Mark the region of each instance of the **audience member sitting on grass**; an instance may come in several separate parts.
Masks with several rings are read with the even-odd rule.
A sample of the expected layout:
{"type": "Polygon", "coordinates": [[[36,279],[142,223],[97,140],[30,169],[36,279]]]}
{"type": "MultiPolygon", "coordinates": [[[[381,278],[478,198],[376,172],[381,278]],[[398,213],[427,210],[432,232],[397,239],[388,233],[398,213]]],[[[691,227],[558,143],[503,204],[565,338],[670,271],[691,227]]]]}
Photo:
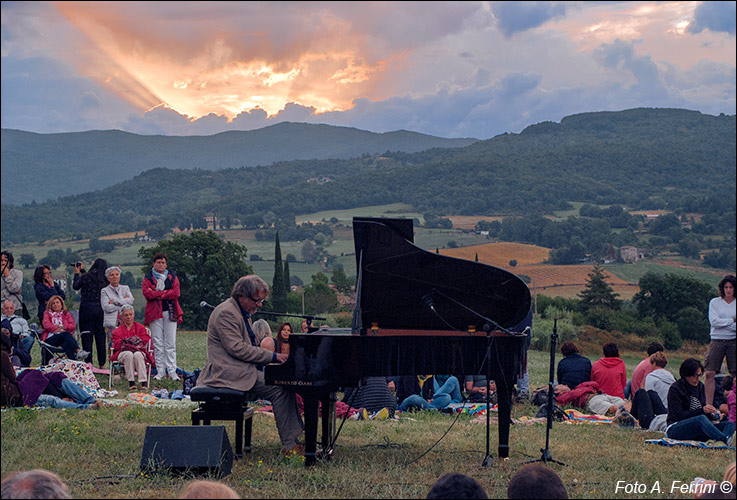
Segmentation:
{"type": "Polygon", "coordinates": [[[663,351],[656,351],[649,358],[654,370],[646,376],[644,387],[639,389],[633,394],[631,414],[636,418],[643,429],[665,432],[667,426],[667,392],[670,386],[676,380],[668,371],[664,369],[667,364],[667,359],[663,351]]]}
{"type": "Polygon", "coordinates": [[[113,352],[110,358],[111,362],[119,360],[123,363],[126,377],[129,382],[129,390],[137,391],[139,387],[135,385],[135,375],[137,371],[140,390],[148,390],[147,364],[154,366],[154,360],[146,346],[152,339],[143,325],[134,321],[135,311],[132,305],[126,304],[121,307],[122,324],[112,332],[112,344],[113,352]]]}
{"type": "Polygon", "coordinates": [[[633,371],[630,386],[630,394],[634,395],[639,389],[644,388],[645,380],[646,376],[653,371],[651,356],[655,353],[664,351],[664,346],[658,342],[651,342],[647,348],[647,357],[642,360],[638,364],[633,371]]]}
{"type": "Polygon", "coordinates": [[[232,488],[220,482],[205,480],[195,480],[188,483],[179,498],[182,499],[239,499],[240,497],[232,488]]]}
{"type": "Polygon", "coordinates": [[[608,343],[603,346],[603,351],[604,357],[595,362],[592,366],[591,373],[591,380],[598,383],[601,391],[606,394],[624,399],[624,389],[627,383],[627,375],[625,363],[619,356],[619,351],[617,345],[613,343],[608,343]]]}
{"type": "Polygon", "coordinates": [[[701,362],[694,358],[687,358],[681,365],[679,371],[680,378],[670,388],[668,394],[668,411],[666,437],[678,440],[712,441],[723,442],[732,447],[734,442],[735,424],[728,421],[716,422],[717,409],[706,403],[706,399],[704,385],[700,380],[704,373],[704,368],[701,362]]]}
{"type": "Polygon", "coordinates": [[[469,397],[469,401],[476,403],[486,403],[487,390],[490,398],[490,404],[498,404],[498,396],[496,392],[496,385],[494,380],[491,380],[487,385],[487,377],[484,375],[469,375],[465,377],[465,390],[469,397]]]}
{"type": "Polygon", "coordinates": [[[43,329],[40,340],[55,347],[61,347],[69,359],[82,361],[91,354],[87,351],[80,349],[77,342],[70,332],[74,331],[76,325],[74,319],[68,311],[62,297],[58,295],[54,295],[49,299],[46,310],[44,310],[42,323],[43,329]]]}
{"type": "Polygon", "coordinates": [[[102,403],[70,380],[62,372],[45,373],[39,370],[31,369],[23,370],[17,377],[9,357],[10,345],[6,337],[2,335],[2,349],[0,349],[0,367],[2,374],[2,382],[0,398],[2,406],[12,407],[31,406],[61,408],[96,409],[100,408],[102,403]]]}
{"type": "Polygon", "coordinates": [[[580,355],[578,348],[573,342],[568,341],[563,343],[560,350],[564,358],[559,362],[557,370],[557,378],[558,384],[565,385],[571,389],[575,389],[579,383],[590,381],[592,365],[589,359],[580,355]]]}
{"type": "Polygon", "coordinates": [[[552,470],[547,467],[540,464],[531,464],[523,467],[512,477],[508,485],[507,494],[507,499],[569,499],[568,494],[564,484],[558,475],[552,470]]]}
{"type": "Polygon", "coordinates": [[[488,497],[485,490],[478,481],[471,477],[458,473],[452,473],[444,475],[437,480],[428,493],[426,499],[487,499],[488,497]]]}
{"type": "Polygon", "coordinates": [[[393,418],[396,408],[396,398],[389,388],[385,377],[366,377],[363,384],[357,388],[346,388],[342,402],[347,404],[353,408],[362,409],[361,414],[363,419],[376,418],[393,418]]]}
{"type": "Polygon", "coordinates": [[[615,415],[624,411],[630,412],[631,403],[624,399],[602,393],[597,382],[593,381],[580,383],[574,390],[570,390],[567,386],[559,385],[555,386],[556,401],[562,405],[572,405],[580,408],[593,414],[602,415],[615,415]]]}
{"type": "MultiPolygon", "coordinates": [[[[423,383],[421,392],[417,381],[417,392],[409,395],[401,402],[397,409],[401,411],[435,409],[441,409],[445,408],[452,403],[461,403],[463,399],[458,380],[455,376],[441,375],[436,375],[428,379],[423,383]],[[426,391],[424,387],[428,384],[432,384],[432,391],[426,391]]],[[[399,397],[400,392],[398,387],[397,396],[399,397]]]]}
{"type": "Polygon", "coordinates": [[[0,487],[1,492],[0,497],[4,499],[67,499],[71,498],[67,485],[55,474],[49,471],[40,469],[17,472],[12,474],[3,481],[0,487]]]}
{"type": "Polygon", "coordinates": [[[665,368],[668,362],[664,352],[656,352],[650,356],[651,371],[645,378],[643,388],[647,391],[653,391],[657,394],[663,405],[667,410],[667,397],[670,387],[675,381],[675,377],[665,368]]]}

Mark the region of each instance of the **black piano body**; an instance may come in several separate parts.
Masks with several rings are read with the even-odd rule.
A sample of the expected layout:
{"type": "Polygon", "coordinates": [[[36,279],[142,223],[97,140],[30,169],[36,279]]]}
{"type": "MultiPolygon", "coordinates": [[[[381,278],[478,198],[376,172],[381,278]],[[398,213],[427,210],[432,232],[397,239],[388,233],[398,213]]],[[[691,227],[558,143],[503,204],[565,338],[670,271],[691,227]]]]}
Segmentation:
{"type": "Polygon", "coordinates": [[[499,456],[507,458],[512,388],[517,378],[521,376],[526,362],[527,335],[518,327],[528,316],[530,305],[530,290],[516,275],[495,267],[448,257],[422,250],[413,244],[412,220],[399,219],[354,218],[354,231],[358,269],[357,302],[352,329],[321,329],[308,333],[290,335],[290,356],[284,364],[265,366],[265,382],[292,388],[303,396],[305,408],[305,463],[309,465],[315,462],[317,443],[318,405],[323,404],[322,431],[323,450],[328,448],[334,431],[334,393],[338,388],[357,387],[362,377],[428,374],[489,374],[496,381],[499,400],[499,456]],[[487,359],[487,347],[490,352],[490,364],[487,359]]]}

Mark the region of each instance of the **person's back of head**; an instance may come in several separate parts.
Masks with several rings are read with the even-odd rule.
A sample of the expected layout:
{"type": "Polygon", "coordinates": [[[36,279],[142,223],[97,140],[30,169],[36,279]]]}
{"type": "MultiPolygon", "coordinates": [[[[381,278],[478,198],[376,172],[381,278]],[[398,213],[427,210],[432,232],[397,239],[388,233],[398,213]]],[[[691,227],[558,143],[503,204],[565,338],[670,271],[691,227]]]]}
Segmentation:
{"type": "Polygon", "coordinates": [[[509,483],[507,493],[507,498],[512,499],[568,499],[568,495],[565,487],[561,479],[554,471],[540,464],[532,464],[523,467],[513,476],[509,483]]]}
{"type": "Polygon", "coordinates": [[[488,497],[483,487],[474,478],[458,473],[450,473],[443,476],[438,479],[429,492],[426,498],[431,499],[486,499],[488,497]]]}
{"type": "Polygon", "coordinates": [[[569,341],[565,341],[561,346],[561,354],[565,357],[576,353],[580,353],[577,347],[574,342],[569,341]]]}
{"type": "Polygon", "coordinates": [[[38,469],[34,470],[19,472],[12,475],[2,482],[0,497],[4,499],[67,499],[71,498],[68,488],[62,480],[55,474],[49,471],[38,469]]]}
{"type": "Polygon", "coordinates": [[[737,476],[737,462],[733,462],[725,468],[725,472],[722,481],[731,483],[733,486],[736,484],[737,476]]]}
{"type": "Polygon", "coordinates": [[[665,368],[668,362],[664,352],[657,351],[650,356],[650,362],[659,368],[665,368]]]}
{"type": "Polygon", "coordinates": [[[230,487],[222,483],[214,481],[198,480],[189,482],[179,499],[240,499],[239,495],[230,487]]]}
{"type": "Polygon", "coordinates": [[[647,348],[647,352],[648,356],[653,356],[651,355],[657,352],[664,352],[664,346],[660,343],[656,341],[650,343],[647,348]]]}
{"type": "Polygon", "coordinates": [[[606,343],[603,347],[603,351],[604,357],[619,357],[619,352],[618,348],[616,344],[609,342],[611,343],[606,343]]]}

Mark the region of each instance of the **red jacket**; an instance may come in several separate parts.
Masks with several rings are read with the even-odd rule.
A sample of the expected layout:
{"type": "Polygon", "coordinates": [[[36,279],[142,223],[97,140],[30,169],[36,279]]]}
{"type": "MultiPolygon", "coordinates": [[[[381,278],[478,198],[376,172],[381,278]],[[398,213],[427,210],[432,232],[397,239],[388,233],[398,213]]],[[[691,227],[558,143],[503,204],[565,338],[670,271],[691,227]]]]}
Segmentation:
{"type": "Polygon", "coordinates": [[[162,300],[169,300],[173,302],[176,311],[177,321],[178,325],[182,323],[183,312],[179,304],[178,299],[180,295],[180,287],[178,279],[173,271],[169,271],[166,281],[166,288],[163,290],[156,290],[157,281],[151,272],[147,273],[142,282],[142,290],[144,297],[147,301],[145,310],[144,321],[144,325],[149,325],[152,321],[163,318],[162,300]]]}
{"type": "Polygon", "coordinates": [[[139,323],[134,322],[130,330],[125,327],[125,325],[121,325],[112,332],[112,341],[113,353],[110,358],[110,361],[116,361],[118,358],[121,351],[121,346],[123,339],[135,336],[138,336],[144,344],[148,344],[151,338],[144,326],[139,323]]]}
{"type": "Polygon", "coordinates": [[[592,366],[591,373],[591,380],[598,383],[602,392],[606,394],[624,399],[624,395],[623,391],[627,381],[626,367],[624,361],[618,357],[604,357],[595,362],[592,366]]]}
{"type": "MultiPolygon", "coordinates": [[[[43,342],[48,338],[49,334],[55,332],[59,327],[52,322],[50,314],[50,310],[44,310],[42,325],[44,329],[40,337],[43,342]]],[[[72,316],[68,311],[64,311],[62,316],[63,330],[71,333],[75,330],[76,324],[72,316]]]]}
{"type": "Polygon", "coordinates": [[[601,393],[598,383],[591,381],[587,381],[579,384],[574,389],[556,396],[556,402],[562,405],[570,404],[586,410],[585,405],[586,400],[590,394],[597,394],[601,393]]]}

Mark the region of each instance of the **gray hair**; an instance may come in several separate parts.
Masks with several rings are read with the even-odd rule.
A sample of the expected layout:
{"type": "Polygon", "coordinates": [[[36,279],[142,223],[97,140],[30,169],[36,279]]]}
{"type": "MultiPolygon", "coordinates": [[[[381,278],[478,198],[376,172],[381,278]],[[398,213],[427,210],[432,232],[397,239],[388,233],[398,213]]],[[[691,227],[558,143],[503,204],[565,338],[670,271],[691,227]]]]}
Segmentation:
{"type": "Polygon", "coordinates": [[[129,304],[125,304],[120,307],[120,313],[121,313],[127,310],[133,310],[135,313],[135,310],[133,306],[129,304]]]}
{"type": "Polygon", "coordinates": [[[253,330],[256,335],[263,335],[263,337],[271,337],[272,334],[270,326],[267,321],[263,319],[258,319],[260,320],[255,321],[252,326],[253,330]]]}
{"type": "Polygon", "coordinates": [[[49,471],[41,469],[34,469],[34,470],[18,472],[2,482],[1,493],[1,498],[32,499],[67,499],[71,498],[67,485],[55,474],[49,471]]]}
{"type": "Polygon", "coordinates": [[[233,288],[231,293],[231,297],[237,300],[238,296],[247,297],[252,297],[258,293],[256,292],[263,290],[268,296],[269,290],[269,286],[263,279],[256,275],[247,275],[238,279],[233,288]]]}
{"type": "Polygon", "coordinates": [[[117,270],[121,275],[122,273],[121,269],[117,266],[110,266],[112,267],[108,267],[105,271],[105,277],[108,278],[109,278],[109,274],[113,271],[117,270]]]}

